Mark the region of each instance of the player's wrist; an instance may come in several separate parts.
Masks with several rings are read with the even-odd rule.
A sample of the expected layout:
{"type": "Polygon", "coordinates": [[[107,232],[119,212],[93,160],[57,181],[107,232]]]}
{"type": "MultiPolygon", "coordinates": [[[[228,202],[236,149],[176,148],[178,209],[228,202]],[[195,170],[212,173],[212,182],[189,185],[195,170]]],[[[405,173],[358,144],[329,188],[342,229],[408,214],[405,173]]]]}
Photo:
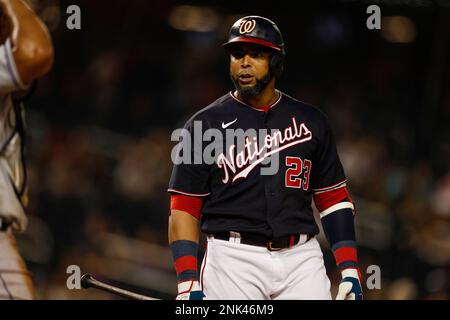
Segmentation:
{"type": "Polygon", "coordinates": [[[183,281],[178,283],[178,294],[189,293],[187,292],[198,291],[202,291],[202,289],[198,280],[194,279],[189,280],[183,281]]]}
{"type": "Polygon", "coordinates": [[[198,243],[193,241],[185,240],[176,240],[171,243],[170,246],[173,256],[175,269],[177,274],[178,279],[178,283],[181,283],[198,279],[197,253],[198,249],[198,243]]]}
{"type": "Polygon", "coordinates": [[[348,277],[352,278],[356,278],[361,284],[361,276],[359,268],[355,267],[356,268],[348,268],[341,270],[341,273],[342,279],[348,278],[348,277]]]}
{"type": "Polygon", "coordinates": [[[176,300],[203,300],[205,296],[201,287],[200,283],[196,279],[192,279],[192,280],[183,281],[178,283],[178,294],[176,298],[176,300]]]}

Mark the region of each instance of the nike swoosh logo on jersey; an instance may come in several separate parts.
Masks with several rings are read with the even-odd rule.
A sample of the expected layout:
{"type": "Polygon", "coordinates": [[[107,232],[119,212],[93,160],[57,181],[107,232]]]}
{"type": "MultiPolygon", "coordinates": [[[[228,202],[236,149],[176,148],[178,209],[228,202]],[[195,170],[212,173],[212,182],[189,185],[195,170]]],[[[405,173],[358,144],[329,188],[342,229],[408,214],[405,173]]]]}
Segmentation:
{"type": "Polygon", "coordinates": [[[222,128],[225,129],[229,126],[237,121],[237,118],[232,121],[225,124],[226,123],[222,122],[222,128]]]}

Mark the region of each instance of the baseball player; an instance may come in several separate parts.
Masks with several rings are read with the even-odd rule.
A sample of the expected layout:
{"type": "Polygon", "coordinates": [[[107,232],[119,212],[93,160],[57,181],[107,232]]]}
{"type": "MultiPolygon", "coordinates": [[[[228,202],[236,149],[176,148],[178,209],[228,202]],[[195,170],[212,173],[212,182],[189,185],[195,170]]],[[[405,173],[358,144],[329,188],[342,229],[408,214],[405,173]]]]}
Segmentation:
{"type": "Polygon", "coordinates": [[[53,49],[48,30],[26,3],[21,0],[0,0],[0,299],[34,299],[34,294],[31,277],[18,251],[12,231],[24,231],[27,223],[24,208],[27,203],[27,185],[23,151],[24,131],[24,123],[22,105],[12,97],[12,93],[29,88],[32,82],[49,71],[53,62],[53,49]]]}
{"type": "Polygon", "coordinates": [[[200,161],[177,161],[174,166],[168,189],[171,196],[169,224],[169,241],[178,278],[178,299],[331,299],[330,287],[320,246],[315,237],[319,232],[313,216],[312,199],[319,211],[323,228],[342,276],[336,299],[362,299],[361,279],[358,268],[354,226],[354,206],[347,189],[344,171],[337,153],[335,142],[328,118],[317,108],[297,100],[276,89],[275,84],[282,72],[285,53],[283,38],[277,26],[269,19],[258,16],[247,16],[236,21],[230,30],[228,42],[223,45],[230,54],[230,74],[235,90],[221,97],[188,120],[181,144],[184,158],[187,149],[193,158],[206,151],[208,141],[202,141],[199,149],[188,147],[199,143],[196,129],[219,133],[216,137],[226,137],[229,130],[248,132],[256,130],[258,137],[244,134],[231,142],[217,138],[223,148],[216,153],[214,162],[200,161]],[[200,225],[207,238],[207,247],[200,271],[197,266],[197,255],[200,225]],[[277,170],[263,174],[263,170],[271,163],[266,160],[278,158],[277,170]]]}

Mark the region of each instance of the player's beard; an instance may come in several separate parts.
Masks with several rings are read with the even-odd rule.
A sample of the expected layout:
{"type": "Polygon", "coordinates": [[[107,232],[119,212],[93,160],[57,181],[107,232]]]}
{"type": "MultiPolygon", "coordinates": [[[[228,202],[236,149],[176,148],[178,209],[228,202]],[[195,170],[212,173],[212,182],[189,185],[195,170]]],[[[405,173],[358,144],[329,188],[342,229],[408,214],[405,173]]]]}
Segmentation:
{"type": "Polygon", "coordinates": [[[231,73],[230,76],[232,81],[236,89],[239,94],[239,96],[246,100],[254,98],[261,94],[261,93],[266,87],[271,80],[272,78],[270,72],[267,72],[261,79],[257,79],[255,76],[256,82],[256,84],[252,86],[241,86],[239,82],[239,77],[234,77],[231,73]]]}

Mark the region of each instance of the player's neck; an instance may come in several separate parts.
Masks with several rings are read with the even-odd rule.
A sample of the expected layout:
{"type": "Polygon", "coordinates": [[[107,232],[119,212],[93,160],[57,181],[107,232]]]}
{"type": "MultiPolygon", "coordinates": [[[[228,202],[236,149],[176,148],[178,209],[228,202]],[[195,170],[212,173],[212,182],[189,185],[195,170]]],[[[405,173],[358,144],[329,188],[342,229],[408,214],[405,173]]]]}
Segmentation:
{"type": "Polygon", "coordinates": [[[272,79],[263,90],[259,95],[253,98],[245,98],[240,95],[238,91],[235,92],[235,96],[242,101],[243,101],[248,104],[255,108],[262,109],[263,109],[271,105],[276,102],[276,101],[279,97],[279,93],[275,90],[275,79],[272,79]]]}

